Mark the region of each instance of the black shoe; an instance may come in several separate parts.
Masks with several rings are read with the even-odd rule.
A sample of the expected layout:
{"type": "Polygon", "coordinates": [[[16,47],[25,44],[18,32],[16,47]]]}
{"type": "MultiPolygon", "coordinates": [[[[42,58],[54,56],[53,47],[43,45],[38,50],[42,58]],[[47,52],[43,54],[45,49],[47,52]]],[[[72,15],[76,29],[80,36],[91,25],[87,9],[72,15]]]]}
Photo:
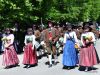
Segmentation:
{"type": "Polygon", "coordinates": [[[12,68],[12,66],[7,66],[3,69],[8,69],[12,68]]]}
{"type": "Polygon", "coordinates": [[[75,69],[75,66],[70,66],[69,69],[75,69]]]}
{"type": "Polygon", "coordinates": [[[27,69],[33,67],[30,65],[28,65],[27,69]]]}
{"type": "Polygon", "coordinates": [[[67,66],[63,66],[62,70],[63,69],[68,69],[68,67],[67,66]]]}
{"type": "Polygon", "coordinates": [[[86,67],[82,66],[80,66],[78,70],[81,71],[85,71],[86,69],[86,67]]]}
{"type": "Polygon", "coordinates": [[[68,66],[67,70],[71,70],[70,66],[69,68],[68,66]]]}
{"type": "Polygon", "coordinates": [[[92,71],[92,67],[88,67],[88,70],[86,71],[92,71]]]}
{"type": "Polygon", "coordinates": [[[54,62],[53,65],[57,65],[57,62],[54,62]]]}
{"type": "Polygon", "coordinates": [[[22,68],[27,68],[29,66],[27,65],[26,65],[22,68]]]}
{"type": "Polygon", "coordinates": [[[71,70],[71,68],[67,66],[64,66],[63,69],[70,70],[71,70]]]}
{"type": "Polygon", "coordinates": [[[63,50],[59,53],[63,54],[63,50]]]}
{"type": "Polygon", "coordinates": [[[91,66],[92,70],[97,70],[99,68],[93,67],[92,68],[91,66]]]}
{"type": "Polygon", "coordinates": [[[17,65],[13,65],[13,67],[19,67],[21,65],[15,64],[17,65]]]}
{"type": "Polygon", "coordinates": [[[68,66],[67,69],[68,70],[74,69],[76,67],[72,66],[68,66]]]}
{"type": "Polygon", "coordinates": [[[48,61],[44,63],[46,64],[44,65],[49,65],[49,61],[48,61]]]}
{"type": "Polygon", "coordinates": [[[35,65],[29,65],[28,68],[35,67],[39,65],[37,64],[33,64],[35,65]]]}
{"type": "Polygon", "coordinates": [[[52,66],[52,64],[51,64],[47,67],[51,68],[52,66]]]}
{"type": "Polygon", "coordinates": [[[40,59],[43,57],[41,56],[36,57],[39,59],[40,59]]]}
{"type": "Polygon", "coordinates": [[[21,65],[16,64],[16,67],[19,67],[21,65]]]}
{"type": "Polygon", "coordinates": [[[60,56],[60,53],[57,53],[57,56],[60,56]]]}
{"type": "Polygon", "coordinates": [[[5,69],[9,69],[8,65],[7,67],[3,68],[5,69]]]}

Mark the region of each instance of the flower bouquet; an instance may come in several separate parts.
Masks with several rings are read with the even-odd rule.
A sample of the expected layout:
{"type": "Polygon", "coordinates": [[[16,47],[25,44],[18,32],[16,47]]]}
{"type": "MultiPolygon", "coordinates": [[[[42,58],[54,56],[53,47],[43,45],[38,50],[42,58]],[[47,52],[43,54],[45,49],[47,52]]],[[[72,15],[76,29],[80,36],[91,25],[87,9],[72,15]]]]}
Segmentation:
{"type": "Polygon", "coordinates": [[[84,41],[85,40],[92,41],[92,36],[88,36],[90,35],[86,36],[83,36],[84,41]]]}
{"type": "Polygon", "coordinates": [[[83,37],[85,44],[90,44],[88,43],[92,42],[92,36],[83,36],[83,37]]]}
{"type": "Polygon", "coordinates": [[[75,44],[75,48],[78,49],[79,47],[79,46],[76,42],[75,44]]]}
{"type": "Polygon", "coordinates": [[[7,39],[8,38],[4,37],[0,40],[5,41],[7,41],[7,39]]]}

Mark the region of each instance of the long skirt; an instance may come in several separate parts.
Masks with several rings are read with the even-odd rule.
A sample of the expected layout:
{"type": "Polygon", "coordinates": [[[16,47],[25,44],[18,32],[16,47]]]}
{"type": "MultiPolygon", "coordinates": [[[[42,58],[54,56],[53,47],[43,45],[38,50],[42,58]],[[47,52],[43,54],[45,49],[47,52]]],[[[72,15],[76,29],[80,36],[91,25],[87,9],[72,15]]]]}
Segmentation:
{"type": "Polygon", "coordinates": [[[74,46],[75,44],[73,41],[69,40],[67,40],[65,46],[64,45],[63,56],[63,65],[66,66],[75,66],[78,62],[78,55],[74,46]]]}
{"type": "Polygon", "coordinates": [[[3,55],[3,64],[2,62],[3,66],[10,66],[19,64],[19,60],[17,56],[17,54],[15,50],[13,45],[11,45],[11,46],[5,49],[3,55]]]}
{"type": "Polygon", "coordinates": [[[81,66],[85,66],[90,67],[97,64],[98,63],[97,58],[96,51],[93,44],[91,44],[88,46],[83,48],[82,47],[80,51],[79,64],[81,66]]]}
{"type": "Polygon", "coordinates": [[[23,64],[26,64],[24,65],[28,64],[33,65],[37,64],[37,57],[35,49],[33,51],[32,46],[32,44],[29,44],[25,46],[24,51],[23,64]]]}

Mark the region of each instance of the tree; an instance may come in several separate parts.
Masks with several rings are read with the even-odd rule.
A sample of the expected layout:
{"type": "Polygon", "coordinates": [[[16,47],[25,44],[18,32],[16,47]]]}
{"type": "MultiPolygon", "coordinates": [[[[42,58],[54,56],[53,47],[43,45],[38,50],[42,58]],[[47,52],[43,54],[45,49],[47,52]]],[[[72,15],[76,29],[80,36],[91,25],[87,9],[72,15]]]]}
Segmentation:
{"type": "Polygon", "coordinates": [[[12,26],[11,27],[17,22],[21,25],[22,25],[22,27],[25,25],[32,25],[34,23],[39,23],[41,22],[41,18],[42,18],[44,23],[45,23],[50,19],[54,21],[54,22],[58,22],[62,20],[62,21],[73,22],[86,21],[90,20],[97,21],[95,20],[100,20],[100,0],[0,0],[0,27],[12,26]]]}

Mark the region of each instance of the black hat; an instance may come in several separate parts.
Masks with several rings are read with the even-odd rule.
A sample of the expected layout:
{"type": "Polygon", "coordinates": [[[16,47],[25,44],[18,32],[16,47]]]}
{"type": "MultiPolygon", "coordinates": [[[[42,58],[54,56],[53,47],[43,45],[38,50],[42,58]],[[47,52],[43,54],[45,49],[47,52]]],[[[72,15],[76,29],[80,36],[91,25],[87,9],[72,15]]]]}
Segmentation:
{"type": "Polygon", "coordinates": [[[68,23],[67,26],[67,28],[72,28],[72,27],[71,23],[68,23]]]}
{"type": "Polygon", "coordinates": [[[83,28],[85,26],[89,26],[89,22],[84,22],[83,24],[83,28]]]}
{"type": "Polygon", "coordinates": [[[54,23],[50,20],[49,19],[47,23],[49,24],[51,24],[54,23]]]}

